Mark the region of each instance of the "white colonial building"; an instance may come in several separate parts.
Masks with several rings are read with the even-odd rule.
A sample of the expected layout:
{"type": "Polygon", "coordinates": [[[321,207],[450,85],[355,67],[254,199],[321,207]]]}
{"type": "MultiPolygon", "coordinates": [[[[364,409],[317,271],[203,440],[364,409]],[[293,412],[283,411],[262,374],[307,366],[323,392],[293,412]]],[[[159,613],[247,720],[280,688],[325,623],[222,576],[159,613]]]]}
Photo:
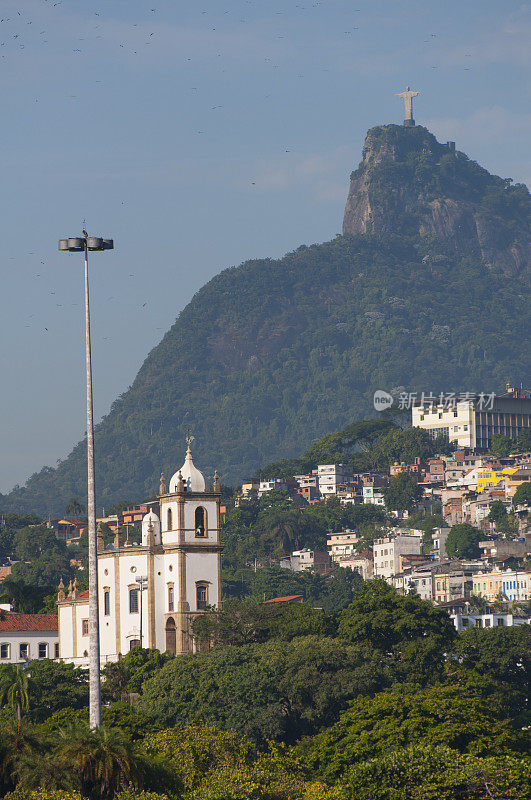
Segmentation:
{"type": "Polygon", "coordinates": [[[58,619],[56,614],[29,614],[9,612],[0,621],[0,665],[4,663],[23,663],[37,659],[56,658],[59,652],[58,635],[58,619]]]}
{"type": "MultiPolygon", "coordinates": [[[[131,545],[117,534],[112,548],[104,549],[102,535],[98,535],[98,567],[100,642],[101,662],[115,661],[134,647],[141,646],[179,654],[193,650],[194,642],[191,633],[191,621],[209,606],[221,607],[221,548],[219,534],[219,513],[220,491],[219,479],[216,472],[212,489],[207,489],[203,475],[193,464],[189,446],[184,465],[171,479],[168,488],[162,475],[159,494],[160,518],[151,510],[142,521],[142,544],[131,545]]],[[[75,583],[66,590],[61,584],[58,597],[59,625],[59,654],[61,659],[83,665],[88,663],[89,632],[88,592],[78,592],[75,583]]]]}

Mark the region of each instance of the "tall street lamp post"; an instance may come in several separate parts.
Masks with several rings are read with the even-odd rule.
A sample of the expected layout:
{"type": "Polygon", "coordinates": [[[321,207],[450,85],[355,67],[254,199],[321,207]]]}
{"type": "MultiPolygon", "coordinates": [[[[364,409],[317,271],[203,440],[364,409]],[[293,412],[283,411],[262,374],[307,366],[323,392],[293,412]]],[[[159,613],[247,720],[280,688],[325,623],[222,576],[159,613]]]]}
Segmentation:
{"type": "Polygon", "coordinates": [[[140,613],[139,630],[139,634],[140,648],[144,647],[143,646],[143,591],[147,588],[147,584],[148,580],[147,576],[138,576],[135,580],[138,585],[139,589],[140,599],[139,609],[140,613]]]}
{"type": "Polygon", "coordinates": [[[87,427],[87,486],[89,577],[89,716],[90,726],[93,730],[101,725],[101,700],[98,593],[97,554],[94,464],[94,437],[91,350],[88,263],[88,252],[114,249],[113,240],[96,237],[89,237],[85,228],[82,236],[59,240],[59,250],[66,252],[85,252],[85,321],[86,343],[86,405],[87,427]]]}

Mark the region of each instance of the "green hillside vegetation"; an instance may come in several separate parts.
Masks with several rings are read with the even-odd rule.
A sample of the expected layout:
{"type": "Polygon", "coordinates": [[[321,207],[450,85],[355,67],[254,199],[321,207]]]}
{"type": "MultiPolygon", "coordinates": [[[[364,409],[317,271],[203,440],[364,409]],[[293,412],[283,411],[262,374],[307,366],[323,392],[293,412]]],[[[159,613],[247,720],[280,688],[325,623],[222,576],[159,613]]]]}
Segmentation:
{"type": "MultiPolygon", "coordinates": [[[[478,260],[448,255],[442,243],[399,236],[354,236],[299,249],[280,260],[251,261],[221,273],[199,291],[158,346],[150,353],[131,388],[116,401],[96,432],[98,503],[107,506],[125,497],[144,497],[154,493],[162,469],[169,475],[183,462],[185,432],[193,430],[197,464],[210,476],[217,466],[226,484],[252,476],[259,466],[276,458],[295,456],[320,435],[339,429],[368,412],[375,389],[399,387],[422,391],[500,390],[509,375],[516,382],[527,379],[529,359],[526,337],[529,308],[521,286],[487,270],[478,260]],[[437,255],[436,263],[422,263],[425,254],[437,255]]],[[[83,497],[86,452],[82,442],[55,470],[48,467],[31,477],[27,485],[0,499],[0,507],[7,510],[59,511],[72,496],[83,497]]]]}
{"type": "Polygon", "coordinates": [[[531,786],[531,764],[527,755],[529,718],[525,677],[529,667],[531,629],[526,625],[504,629],[471,629],[458,635],[446,613],[415,597],[401,597],[381,580],[358,585],[352,602],[331,614],[305,604],[279,605],[234,601],[220,614],[211,611],[201,617],[202,630],[194,631],[202,648],[212,636],[211,651],[177,656],[135,648],[121,661],[105,666],[103,725],[99,731],[88,730],[87,671],[50,661],[31,662],[24,672],[13,665],[0,665],[0,794],[12,800],[358,800],[527,800],[531,786]]]}

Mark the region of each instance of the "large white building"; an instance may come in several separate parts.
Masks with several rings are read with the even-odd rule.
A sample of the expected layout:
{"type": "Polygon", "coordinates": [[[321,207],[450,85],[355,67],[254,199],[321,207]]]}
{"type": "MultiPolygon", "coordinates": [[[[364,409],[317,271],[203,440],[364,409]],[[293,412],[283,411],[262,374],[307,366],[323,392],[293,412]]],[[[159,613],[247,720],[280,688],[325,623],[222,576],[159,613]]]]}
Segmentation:
{"type": "MultiPolygon", "coordinates": [[[[98,566],[100,645],[102,663],[115,660],[137,645],[178,654],[191,651],[194,645],[190,627],[192,620],[209,606],[221,607],[221,548],[219,536],[219,515],[220,487],[217,472],[212,490],[206,488],[204,477],[194,465],[189,446],[183,467],[173,475],[167,488],[162,475],[159,495],[160,517],[151,511],[142,520],[142,545],[131,545],[116,535],[113,548],[104,549],[102,536],[98,537],[98,566]]],[[[61,585],[58,597],[59,627],[59,654],[61,659],[83,665],[88,663],[89,632],[88,619],[88,592],[78,592],[75,584],[66,591],[61,585]]]]}
{"type": "Polygon", "coordinates": [[[412,406],[412,425],[427,430],[431,438],[443,437],[460,446],[468,448],[489,449],[493,434],[501,434],[515,440],[521,432],[531,427],[531,393],[526,390],[511,387],[507,385],[505,393],[497,396],[470,394],[464,397],[457,397],[451,401],[447,398],[435,398],[425,399],[412,406]]]}
{"type": "Polygon", "coordinates": [[[531,618],[527,617],[519,617],[515,616],[511,613],[490,613],[480,614],[472,612],[468,613],[454,613],[450,615],[455,627],[459,631],[472,627],[480,628],[485,627],[499,627],[508,626],[508,627],[526,624],[530,624],[531,618]]]}
{"type": "Polygon", "coordinates": [[[403,535],[399,535],[380,538],[375,540],[373,547],[374,565],[374,577],[380,577],[390,582],[393,576],[399,574],[401,570],[400,556],[405,555],[420,555],[422,544],[422,535],[403,535]]]}
{"type": "Polygon", "coordinates": [[[9,612],[0,621],[0,664],[7,663],[24,663],[37,659],[56,658],[59,652],[58,635],[58,619],[56,614],[29,614],[9,612]]]}
{"type": "Polygon", "coordinates": [[[327,534],[327,544],[332,561],[339,561],[339,557],[356,553],[356,547],[360,538],[358,530],[349,530],[341,532],[327,534]]]}
{"type": "Polygon", "coordinates": [[[318,486],[319,490],[324,497],[329,496],[336,495],[341,484],[345,484],[353,478],[352,470],[342,464],[332,464],[328,465],[318,465],[317,471],[318,481],[318,486]]]}

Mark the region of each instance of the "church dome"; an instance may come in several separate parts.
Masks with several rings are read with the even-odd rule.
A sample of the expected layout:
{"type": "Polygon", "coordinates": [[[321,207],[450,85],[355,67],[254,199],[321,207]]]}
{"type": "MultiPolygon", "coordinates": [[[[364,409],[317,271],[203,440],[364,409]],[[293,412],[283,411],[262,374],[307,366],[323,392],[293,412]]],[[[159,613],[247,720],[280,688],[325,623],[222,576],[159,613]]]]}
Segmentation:
{"type": "Polygon", "coordinates": [[[205,480],[201,472],[195,466],[193,462],[190,446],[188,446],[185,461],[182,467],[171,477],[169,489],[170,493],[177,491],[176,486],[180,472],[186,490],[193,492],[205,492],[205,480]]]}
{"type": "Polygon", "coordinates": [[[142,544],[145,545],[148,543],[148,537],[150,526],[151,524],[151,531],[153,535],[154,544],[160,544],[160,533],[161,529],[159,517],[151,510],[143,517],[142,524],[142,544]]]}

